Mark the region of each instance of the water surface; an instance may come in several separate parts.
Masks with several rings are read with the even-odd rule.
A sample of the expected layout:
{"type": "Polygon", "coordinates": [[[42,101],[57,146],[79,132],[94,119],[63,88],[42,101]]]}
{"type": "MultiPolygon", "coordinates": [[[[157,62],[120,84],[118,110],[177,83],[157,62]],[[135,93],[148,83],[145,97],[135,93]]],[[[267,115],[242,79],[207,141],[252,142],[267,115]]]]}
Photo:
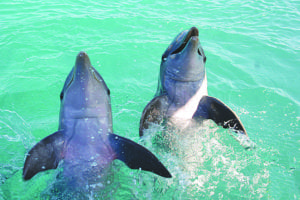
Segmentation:
{"type": "Polygon", "coordinates": [[[174,179],[164,179],[149,173],[130,170],[122,163],[116,160],[114,181],[104,194],[104,198],[161,199],[295,199],[300,199],[300,140],[299,123],[300,117],[299,68],[300,38],[300,5],[298,1],[254,1],[244,2],[235,0],[225,1],[118,1],[114,2],[102,1],[4,1],[0,3],[0,47],[1,51],[0,82],[0,199],[39,199],[41,193],[47,189],[54,179],[55,170],[41,173],[28,182],[22,181],[21,176],[25,153],[38,141],[58,129],[59,95],[66,77],[74,63],[77,53],[82,50],[88,53],[92,63],[104,78],[111,91],[114,127],[115,133],[144,144],[153,151],[172,172],[174,179]],[[199,28],[201,42],[207,57],[208,94],[222,100],[239,115],[251,139],[256,145],[256,150],[245,151],[226,130],[213,125],[204,126],[186,136],[179,156],[171,152],[157,152],[151,142],[141,141],[138,136],[139,121],[143,108],[152,98],[156,90],[161,55],[176,35],[194,25],[199,28]],[[179,159],[183,155],[191,156],[191,160],[179,159]]]}

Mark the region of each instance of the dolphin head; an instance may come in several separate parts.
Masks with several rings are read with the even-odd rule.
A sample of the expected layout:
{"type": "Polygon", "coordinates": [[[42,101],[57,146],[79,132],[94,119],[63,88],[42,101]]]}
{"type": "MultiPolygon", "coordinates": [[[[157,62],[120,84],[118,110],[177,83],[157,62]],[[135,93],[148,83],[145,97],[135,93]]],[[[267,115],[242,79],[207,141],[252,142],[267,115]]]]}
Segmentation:
{"type": "Polygon", "coordinates": [[[77,56],[75,65],[69,74],[65,82],[64,86],[60,95],[61,102],[60,121],[60,128],[64,129],[64,123],[69,119],[75,119],[95,117],[104,118],[108,119],[108,121],[111,125],[111,114],[110,95],[110,91],[107,86],[103,79],[100,75],[91,65],[90,60],[88,56],[85,52],[80,52],[77,56]]]}
{"type": "Polygon", "coordinates": [[[178,81],[198,81],[202,79],[205,75],[205,67],[206,57],[200,43],[199,38],[199,30],[195,27],[193,27],[188,30],[186,30],[177,35],[173,41],[169,46],[162,56],[161,66],[160,73],[160,79],[164,80],[166,76],[171,79],[178,81]]]}

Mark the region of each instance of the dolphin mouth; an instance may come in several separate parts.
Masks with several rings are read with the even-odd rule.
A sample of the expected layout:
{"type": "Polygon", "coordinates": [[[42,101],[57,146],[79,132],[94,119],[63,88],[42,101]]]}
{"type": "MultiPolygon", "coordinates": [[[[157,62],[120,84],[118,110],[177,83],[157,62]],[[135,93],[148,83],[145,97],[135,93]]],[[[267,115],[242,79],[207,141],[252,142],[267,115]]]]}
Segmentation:
{"type": "MultiPolygon", "coordinates": [[[[179,53],[184,49],[192,37],[199,37],[199,32],[197,28],[196,27],[192,27],[187,34],[181,45],[175,50],[171,53],[171,55],[179,53]]],[[[201,55],[199,48],[198,49],[198,54],[201,55]]]]}

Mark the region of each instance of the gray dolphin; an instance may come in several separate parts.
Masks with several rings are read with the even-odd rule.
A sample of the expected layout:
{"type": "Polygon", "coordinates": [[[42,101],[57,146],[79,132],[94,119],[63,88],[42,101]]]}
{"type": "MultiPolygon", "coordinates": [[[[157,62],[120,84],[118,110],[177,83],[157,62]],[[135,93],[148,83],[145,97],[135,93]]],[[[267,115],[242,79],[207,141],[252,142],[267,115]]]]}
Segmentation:
{"type": "Polygon", "coordinates": [[[143,134],[143,130],[148,128],[151,123],[162,123],[166,119],[186,120],[193,119],[211,119],[217,124],[225,128],[231,128],[236,132],[240,133],[247,136],[246,130],[237,116],[231,109],[218,99],[207,95],[207,81],[205,67],[206,57],[199,41],[199,30],[195,27],[193,27],[188,30],[186,30],[177,35],[162,56],[158,86],[155,96],[147,105],[144,109],[141,118],[139,132],[141,137],[143,134]]]}
{"type": "Polygon", "coordinates": [[[112,133],[112,119],[110,99],[110,91],[101,76],[91,65],[88,55],[84,52],[80,52],[77,57],[75,65],[69,74],[66,80],[60,95],[61,103],[59,125],[58,131],[43,139],[32,148],[27,155],[23,170],[23,180],[29,180],[39,172],[57,168],[58,164],[63,160],[63,169],[62,174],[69,184],[79,185],[85,188],[87,184],[97,182],[112,162],[116,159],[123,161],[130,169],[140,169],[152,172],[163,177],[171,178],[171,175],[161,162],[149,151],[140,145],[130,140],[112,133]]]}

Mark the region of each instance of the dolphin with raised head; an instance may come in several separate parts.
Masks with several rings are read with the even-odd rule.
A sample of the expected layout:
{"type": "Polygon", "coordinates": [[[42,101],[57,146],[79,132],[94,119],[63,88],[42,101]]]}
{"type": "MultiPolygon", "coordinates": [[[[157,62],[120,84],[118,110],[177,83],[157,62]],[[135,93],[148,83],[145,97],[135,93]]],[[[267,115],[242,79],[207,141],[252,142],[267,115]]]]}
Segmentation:
{"type": "Polygon", "coordinates": [[[171,178],[171,175],[161,162],[149,151],[140,145],[126,138],[113,134],[112,116],[110,98],[110,91],[100,74],[92,67],[88,55],[84,52],[80,52],[77,57],[75,65],[69,74],[66,80],[60,95],[61,103],[59,123],[58,131],[48,136],[39,142],[31,149],[27,155],[23,170],[23,176],[24,180],[28,180],[41,171],[57,168],[58,164],[62,162],[62,175],[69,185],[86,188],[88,184],[97,183],[105,174],[107,169],[115,159],[122,160],[130,169],[140,169],[152,172],[163,177],[171,178]]]}
{"type": "Polygon", "coordinates": [[[230,128],[237,132],[247,136],[246,130],[237,116],[231,109],[218,99],[207,95],[207,81],[205,68],[206,58],[202,47],[199,40],[199,30],[195,27],[193,27],[188,30],[186,30],[177,35],[162,56],[158,86],[155,96],[146,106],[143,111],[140,122],[139,133],[142,137],[144,129],[147,129],[151,123],[161,124],[166,119],[177,120],[202,119],[210,119],[224,128],[230,128]]]}

